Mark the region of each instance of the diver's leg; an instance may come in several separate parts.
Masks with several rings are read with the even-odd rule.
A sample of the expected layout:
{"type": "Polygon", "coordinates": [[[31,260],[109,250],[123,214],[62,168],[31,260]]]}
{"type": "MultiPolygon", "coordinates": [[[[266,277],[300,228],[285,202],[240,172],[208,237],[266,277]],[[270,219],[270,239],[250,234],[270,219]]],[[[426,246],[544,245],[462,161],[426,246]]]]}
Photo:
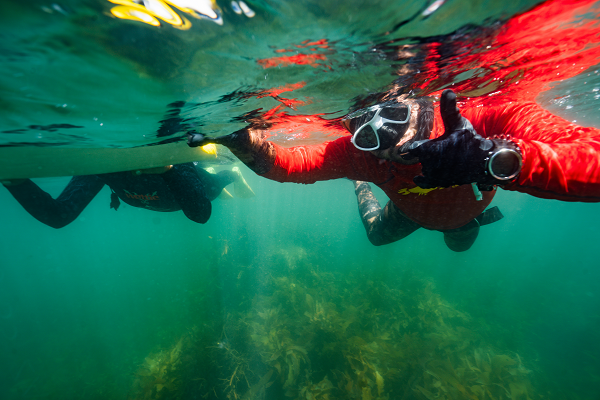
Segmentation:
{"type": "Polygon", "coordinates": [[[404,238],[421,227],[417,224],[406,217],[390,200],[386,205],[384,209],[381,208],[378,201],[373,194],[368,183],[360,181],[354,181],[355,188],[355,192],[357,196],[359,213],[367,234],[369,240],[374,246],[379,246],[391,243],[404,238]]]}
{"type": "Polygon", "coordinates": [[[478,235],[480,228],[480,223],[475,219],[464,226],[454,230],[442,231],[444,234],[444,240],[448,248],[456,252],[462,252],[468,250],[474,243],[478,235]]]}
{"type": "Polygon", "coordinates": [[[167,172],[160,174],[184,213],[190,220],[203,224],[209,220],[212,208],[211,202],[207,195],[204,184],[198,177],[195,167],[192,163],[181,164],[175,165],[167,172]]]}
{"type": "Polygon", "coordinates": [[[202,168],[198,165],[196,165],[196,170],[205,188],[208,198],[212,201],[220,195],[225,187],[230,184],[234,182],[238,179],[238,174],[232,171],[221,171],[218,173],[211,173],[202,168]]]}

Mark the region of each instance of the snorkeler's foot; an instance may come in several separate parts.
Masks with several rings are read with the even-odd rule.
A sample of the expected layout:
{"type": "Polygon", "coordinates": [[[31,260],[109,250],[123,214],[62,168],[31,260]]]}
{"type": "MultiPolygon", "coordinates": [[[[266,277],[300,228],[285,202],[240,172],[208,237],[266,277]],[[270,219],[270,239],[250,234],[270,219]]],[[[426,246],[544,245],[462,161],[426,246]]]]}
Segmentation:
{"type": "Polygon", "coordinates": [[[231,171],[238,175],[238,179],[234,183],[234,189],[236,197],[241,198],[248,198],[256,196],[251,188],[245,180],[242,174],[240,169],[237,167],[233,167],[231,171]]]}
{"type": "Polygon", "coordinates": [[[221,192],[218,197],[221,200],[229,200],[234,198],[234,197],[228,190],[224,188],[221,192]]]}

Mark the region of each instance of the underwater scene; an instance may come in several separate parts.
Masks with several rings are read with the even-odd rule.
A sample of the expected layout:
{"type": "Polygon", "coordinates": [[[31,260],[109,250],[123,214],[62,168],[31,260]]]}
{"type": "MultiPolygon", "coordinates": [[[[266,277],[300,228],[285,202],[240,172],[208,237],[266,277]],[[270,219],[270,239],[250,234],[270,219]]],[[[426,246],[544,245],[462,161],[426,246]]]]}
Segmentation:
{"type": "MultiPolygon", "coordinates": [[[[564,201],[499,188],[491,204],[501,211],[500,219],[482,227],[468,251],[452,251],[446,235],[427,227],[389,244],[373,245],[364,229],[352,180],[335,179],[308,184],[280,183],[257,174],[224,146],[213,144],[192,150],[186,143],[189,132],[221,137],[246,128],[262,131],[265,138],[282,147],[319,144],[350,135],[340,121],[351,112],[396,98],[428,97],[438,108],[442,91],[451,88],[458,96],[459,106],[486,109],[527,100],[576,125],[600,128],[600,0],[424,0],[420,1],[244,0],[0,0],[0,209],[0,399],[108,399],[473,400],[600,400],[600,213],[596,200],[564,201]],[[121,191],[112,182],[172,174],[180,164],[222,186],[206,189],[208,214],[194,217],[185,206],[171,211],[160,191],[121,191]],[[38,211],[51,197],[73,207],[38,211]],[[23,184],[34,194],[24,198],[23,184]]],[[[383,208],[388,194],[371,182],[373,195],[383,208]]],[[[429,189],[417,189],[412,195],[426,197],[429,189]]],[[[175,183],[165,178],[176,197],[175,183]]]]}

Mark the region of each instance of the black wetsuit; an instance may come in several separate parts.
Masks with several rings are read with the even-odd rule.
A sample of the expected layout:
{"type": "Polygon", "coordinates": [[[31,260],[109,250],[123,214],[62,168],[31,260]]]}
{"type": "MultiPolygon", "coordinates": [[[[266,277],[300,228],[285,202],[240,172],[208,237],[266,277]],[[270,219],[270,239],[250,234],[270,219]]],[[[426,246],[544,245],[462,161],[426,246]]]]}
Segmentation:
{"type": "MultiPolygon", "coordinates": [[[[192,163],[175,165],[167,172],[160,174],[146,174],[136,175],[131,172],[123,172],[73,177],[67,186],[55,200],[30,180],[18,185],[7,187],[16,200],[34,217],[44,224],[56,228],[61,228],[72,222],[101,190],[107,184],[119,199],[132,206],[162,212],[183,211],[190,220],[200,223],[208,222],[211,212],[211,203],[221,192],[223,188],[238,179],[238,175],[231,171],[223,171],[216,174],[210,174],[192,163]]],[[[119,207],[114,203],[117,199],[112,198],[111,207],[119,207]]]]}

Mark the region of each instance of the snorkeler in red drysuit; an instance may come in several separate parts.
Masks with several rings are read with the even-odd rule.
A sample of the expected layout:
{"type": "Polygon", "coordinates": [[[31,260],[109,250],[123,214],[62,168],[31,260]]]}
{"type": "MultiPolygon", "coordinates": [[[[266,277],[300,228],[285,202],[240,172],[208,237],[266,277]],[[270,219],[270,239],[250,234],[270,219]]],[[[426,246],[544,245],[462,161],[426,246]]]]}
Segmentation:
{"type": "MultiPolygon", "coordinates": [[[[190,135],[189,142],[191,146],[212,143],[225,145],[250,168],[264,177],[281,182],[311,183],[324,180],[343,178],[373,182],[391,198],[379,223],[374,244],[384,244],[400,239],[420,227],[444,232],[447,245],[455,251],[464,251],[474,243],[481,222],[477,220],[493,198],[496,186],[531,194],[538,197],[574,201],[600,202],[600,133],[598,129],[581,127],[549,113],[533,103],[517,104],[486,109],[478,108],[464,110],[462,118],[453,92],[447,91],[442,94],[440,117],[435,118],[432,104],[422,99],[409,99],[374,110],[394,109],[386,119],[406,122],[384,125],[368,134],[361,134],[369,124],[375,123],[373,110],[345,120],[345,124],[354,135],[317,145],[286,148],[262,139],[260,131],[245,129],[220,138],[209,138],[201,134],[190,135]],[[475,182],[481,186],[483,200],[477,200],[469,183],[475,182]],[[378,147],[365,152],[357,147],[363,148],[378,147]],[[407,114],[399,117],[395,110],[407,114]],[[423,142],[423,138],[438,138],[423,142]]],[[[369,220],[373,215],[362,215],[369,220]]]]}
{"type": "MultiPolygon", "coordinates": [[[[449,248],[455,251],[465,251],[475,242],[480,226],[502,216],[483,213],[493,198],[497,187],[526,193],[541,198],[567,201],[600,202],[600,130],[576,125],[550,113],[536,104],[532,99],[551,78],[550,74],[562,74],[562,78],[568,78],[597,63],[600,54],[597,45],[600,28],[585,25],[585,30],[594,44],[568,37],[554,46],[553,52],[567,52],[561,59],[564,63],[551,71],[535,62],[542,70],[536,82],[522,78],[534,68],[524,61],[536,60],[534,48],[512,64],[516,66],[506,80],[520,75],[519,89],[487,101],[472,99],[458,109],[455,94],[449,90],[442,92],[438,114],[431,102],[422,98],[413,99],[398,96],[385,103],[350,114],[341,123],[353,135],[317,145],[285,148],[263,139],[266,131],[249,128],[218,138],[210,138],[199,133],[189,134],[188,145],[195,146],[216,143],[227,147],[250,168],[264,177],[281,182],[313,183],[317,181],[342,178],[354,180],[361,216],[370,240],[376,245],[386,244],[401,239],[421,227],[442,232],[449,248]],[[373,182],[389,196],[390,201],[382,211],[364,181],[373,182]]],[[[529,19],[525,15],[516,18],[531,27],[540,14],[554,12],[559,4],[555,1],[534,10],[529,19]]],[[[518,24],[509,24],[509,28],[497,35],[500,41],[521,37],[518,24]]],[[[484,66],[486,58],[479,54],[478,63],[484,66]]],[[[460,91],[468,91],[465,83],[460,91]]],[[[540,52],[549,53],[544,47],[540,52]]]]}

